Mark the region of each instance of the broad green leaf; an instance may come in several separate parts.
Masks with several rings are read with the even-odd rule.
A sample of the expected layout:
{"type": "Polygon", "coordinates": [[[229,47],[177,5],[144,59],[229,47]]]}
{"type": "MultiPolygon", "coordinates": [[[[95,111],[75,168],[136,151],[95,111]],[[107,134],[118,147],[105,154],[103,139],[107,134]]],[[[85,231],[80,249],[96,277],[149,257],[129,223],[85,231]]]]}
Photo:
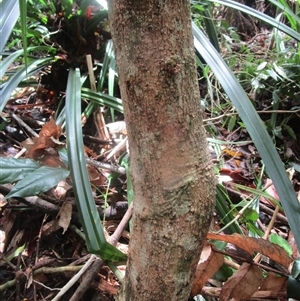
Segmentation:
{"type": "Polygon", "coordinates": [[[282,126],[285,131],[287,131],[290,136],[295,140],[297,140],[297,137],[293,129],[293,128],[286,124],[283,124],[282,126]]]}
{"type": "Polygon", "coordinates": [[[270,75],[268,76],[272,77],[276,82],[278,79],[278,75],[273,69],[269,69],[265,71],[270,75]]]}
{"type": "Polygon", "coordinates": [[[24,178],[29,174],[36,170],[36,169],[40,168],[40,165],[35,161],[31,159],[22,159],[8,158],[0,157],[0,184],[11,183],[18,181],[24,178]]]}
{"type": "Polygon", "coordinates": [[[245,220],[252,221],[257,221],[257,220],[259,217],[259,215],[256,210],[255,210],[251,208],[246,208],[244,212],[243,213],[243,218],[245,218],[245,220]]]}
{"type": "Polygon", "coordinates": [[[220,52],[220,48],[218,38],[218,36],[215,23],[211,14],[211,8],[209,7],[207,8],[205,8],[202,13],[204,18],[203,20],[205,27],[206,32],[208,37],[212,44],[218,52],[220,52]]]}
{"type": "Polygon", "coordinates": [[[61,0],[62,9],[66,17],[69,18],[72,16],[73,12],[73,0],[61,0]]]}
{"type": "Polygon", "coordinates": [[[234,128],[236,124],[237,118],[237,117],[238,116],[234,115],[229,118],[228,127],[228,131],[231,132],[234,128]]]}
{"type": "Polygon", "coordinates": [[[287,175],[283,164],[263,123],[245,92],[227,65],[219,54],[209,42],[203,33],[193,23],[194,42],[197,52],[200,53],[212,70],[235,107],[239,115],[246,127],[248,132],[256,146],[259,153],[266,167],[267,172],[274,184],[287,217],[292,231],[294,234],[298,249],[300,249],[300,238],[297,234],[300,228],[300,206],[293,187],[287,175]]]}
{"type": "Polygon", "coordinates": [[[20,197],[35,196],[50,189],[56,185],[62,180],[66,178],[69,174],[68,170],[61,168],[55,168],[46,166],[42,166],[37,169],[21,180],[14,186],[10,192],[5,198],[16,197],[20,197]]]}
{"type": "Polygon", "coordinates": [[[286,251],[288,255],[292,255],[292,249],[290,245],[287,241],[287,240],[278,235],[279,234],[271,233],[269,237],[269,241],[275,244],[280,246],[286,251]]]}

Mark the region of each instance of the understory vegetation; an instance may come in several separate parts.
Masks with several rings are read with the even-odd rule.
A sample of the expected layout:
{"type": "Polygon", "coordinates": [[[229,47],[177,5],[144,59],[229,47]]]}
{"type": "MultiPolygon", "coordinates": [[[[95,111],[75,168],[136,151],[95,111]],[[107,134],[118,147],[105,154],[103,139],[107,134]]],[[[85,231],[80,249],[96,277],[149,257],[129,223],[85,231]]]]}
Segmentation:
{"type": "MultiPolygon", "coordinates": [[[[2,0],[1,18],[0,107],[0,300],[114,300],[124,276],[127,250],[130,236],[133,191],[130,175],[130,153],[107,12],[103,6],[91,0],[73,1],[40,0],[16,1],[2,0]]],[[[277,1],[241,3],[229,0],[209,1],[191,1],[192,25],[201,98],[199,104],[203,110],[203,120],[217,179],[215,215],[196,272],[190,300],[235,300],[262,299],[275,300],[300,299],[299,231],[300,227],[299,191],[300,187],[300,28],[299,2],[277,1]]]]}

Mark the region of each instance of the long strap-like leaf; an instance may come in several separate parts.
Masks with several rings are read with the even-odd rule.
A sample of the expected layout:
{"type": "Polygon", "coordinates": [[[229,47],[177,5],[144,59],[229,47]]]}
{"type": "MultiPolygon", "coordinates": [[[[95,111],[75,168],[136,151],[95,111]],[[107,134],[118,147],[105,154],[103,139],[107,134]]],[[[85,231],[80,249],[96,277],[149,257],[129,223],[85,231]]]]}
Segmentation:
{"type": "Polygon", "coordinates": [[[104,233],[92,193],[85,160],[83,142],[81,122],[81,91],[80,74],[79,69],[74,70],[70,68],[67,85],[66,100],[66,120],[67,142],[69,165],[77,205],[86,238],[86,241],[89,252],[99,255],[104,260],[112,261],[114,262],[126,260],[126,255],[107,242],[104,233]]]}
{"type": "Polygon", "coordinates": [[[298,247],[300,250],[300,237],[297,235],[300,228],[300,206],[293,188],[284,168],[284,166],[266,129],[248,97],[230,69],[219,54],[210,43],[203,33],[195,24],[193,24],[194,42],[196,49],[206,61],[224,89],[230,99],[234,105],[247,129],[248,132],[255,144],[261,157],[265,164],[267,171],[275,186],[286,214],[298,247]]]}

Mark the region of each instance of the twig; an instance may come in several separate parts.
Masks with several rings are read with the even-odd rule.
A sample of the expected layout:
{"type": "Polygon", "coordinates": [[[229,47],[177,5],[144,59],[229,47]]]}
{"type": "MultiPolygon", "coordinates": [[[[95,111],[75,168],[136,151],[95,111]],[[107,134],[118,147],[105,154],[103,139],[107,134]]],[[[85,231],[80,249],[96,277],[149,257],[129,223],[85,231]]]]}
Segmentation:
{"type": "Polygon", "coordinates": [[[131,203],[125,214],[122,219],[118,226],[112,235],[110,236],[109,241],[112,245],[116,245],[120,238],[124,229],[129,221],[131,217],[133,209],[133,203],[131,203]]]}
{"type": "MultiPolygon", "coordinates": [[[[249,298],[246,300],[250,300],[265,299],[267,298],[277,300],[282,298],[285,299],[287,298],[286,292],[282,292],[266,291],[257,291],[249,298]]],[[[209,287],[203,287],[201,293],[201,294],[205,296],[218,297],[216,298],[220,297],[221,292],[221,288],[209,287]]]]}
{"type": "Polygon", "coordinates": [[[126,136],[119,144],[115,146],[113,150],[109,153],[105,160],[107,161],[108,160],[113,157],[116,153],[126,146],[126,144],[128,140],[128,139],[126,136]]]}
{"type": "MultiPolygon", "coordinates": [[[[21,202],[32,206],[37,207],[43,211],[43,212],[55,214],[59,211],[60,207],[51,203],[48,202],[38,197],[34,196],[35,197],[27,197],[23,198],[17,197],[13,197],[13,199],[15,199],[21,202]]],[[[0,192],[4,194],[5,195],[9,193],[12,187],[12,185],[10,184],[5,184],[0,186],[0,192]]]]}
{"type": "Polygon", "coordinates": [[[58,301],[79,279],[83,274],[91,265],[97,257],[96,255],[92,255],[79,272],[73,276],[70,280],[52,300],[53,301],[58,301]]]}
{"type": "Polygon", "coordinates": [[[247,260],[247,259],[234,254],[234,255],[218,249],[217,248],[213,248],[213,250],[214,252],[222,254],[226,256],[231,256],[229,257],[233,258],[237,260],[240,260],[244,262],[248,262],[249,264],[253,264],[267,271],[269,271],[283,276],[288,277],[287,273],[274,269],[268,266],[264,265],[260,263],[255,262],[252,260],[247,260]]]}
{"type": "MultiPolygon", "coordinates": [[[[109,138],[109,134],[107,129],[105,125],[105,121],[102,113],[99,107],[98,108],[94,113],[94,119],[98,134],[101,137],[107,139],[109,138]]],[[[97,90],[95,80],[93,68],[92,56],[89,53],[87,56],[86,54],[86,59],[88,70],[89,77],[90,81],[90,85],[92,90],[95,91],[97,90]]]]}
{"type": "MultiPolygon", "coordinates": [[[[271,114],[275,113],[280,114],[287,114],[296,113],[300,112],[300,109],[296,109],[298,110],[269,110],[257,111],[258,114],[271,114]]],[[[221,119],[225,117],[237,115],[239,114],[236,112],[233,113],[226,113],[219,116],[213,117],[211,118],[207,118],[203,119],[203,122],[206,123],[213,121],[216,121],[221,119]]]]}
{"type": "Polygon", "coordinates": [[[86,162],[91,165],[99,168],[109,170],[120,173],[121,174],[126,174],[126,172],[125,168],[118,166],[113,165],[106,163],[101,162],[88,158],[86,158],[86,162]]]}
{"type": "MultiPolygon", "coordinates": [[[[40,246],[40,242],[42,234],[42,228],[48,217],[48,216],[49,215],[45,214],[39,231],[36,243],[36,251],[35,266],[38,262],[38,259],[40,246]]],[[[36,296],[36,284],[34,281],[33,283],[34,297],[34,301],[37,301],[36,296]]]]}
{"type": "MultiPolygon", "coordinates": [[[[268,237],[273,227],[276,220],[276,217],[279,210],[279,208],[277,205],[275,209],[271,220],[262,238],[266,240],[268,237]]],[[[262,254],[257,254],[255,258],[254,257],[254,262],[257,263],[259,262],[262,256],[262,254]]]]}
{"type": "MultiPolygon", "coordinates": [[[[274,210],[261,203],[259,205],[260,209],[270,215],[273,215],[274,211],[274,210]]],[[[277,213],[277,217],[278,221],[282,222],[283,223],[288,224],[287,218],[283,215],[281,213],[277,213]]]]}
{"type": "Polygon", "coordinates": [[[83,278],[82,281],[78,287],[69,301],[78,301],[83,300],[83,297],[86,291],[89,289],[90,285],[102,267],[104,263],[100,258],[96,258],[96,259],[92,264],[88,271],[83,278]]]}
{"type": "Polygon", "coordinates": [[[20,118],[15,114],[13,113],[11,114],[12,116],[19,125],[25,129],[26,129],[27,132],[33,137],[39,137],[39,135],[34,131],[20,118]]]}

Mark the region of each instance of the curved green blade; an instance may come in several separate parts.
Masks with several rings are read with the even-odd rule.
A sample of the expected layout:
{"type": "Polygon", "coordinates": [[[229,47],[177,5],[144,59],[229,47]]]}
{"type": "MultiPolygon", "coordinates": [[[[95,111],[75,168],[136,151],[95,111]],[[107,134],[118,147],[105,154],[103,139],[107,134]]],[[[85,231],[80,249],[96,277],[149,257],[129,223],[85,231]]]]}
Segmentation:
{"type": "Polygon", "coordinates": [[[80,73],[79,69],[70,69],[67,83],[66,102],[66,127],[67,137],[68,159],[74,190],[76,201],[84,231],[86,237],[86,241],[89,252],[99,255],[104,260],[117,262],[126,260],[126,255],[113,246],[109,244],[106,240],[99,215],[94,200],[90,184],[88,172],[86,166],[82,133],[81,116],[81,90],[80,73]]]}

